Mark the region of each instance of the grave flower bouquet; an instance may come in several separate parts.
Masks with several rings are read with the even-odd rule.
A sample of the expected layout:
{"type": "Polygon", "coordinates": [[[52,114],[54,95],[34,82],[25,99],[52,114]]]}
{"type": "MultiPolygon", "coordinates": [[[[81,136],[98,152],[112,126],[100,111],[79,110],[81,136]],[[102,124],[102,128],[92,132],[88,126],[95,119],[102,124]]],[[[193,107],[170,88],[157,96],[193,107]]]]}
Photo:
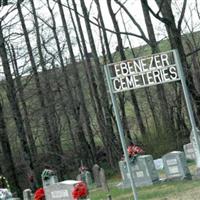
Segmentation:
{"type": "Polygon", "coordinates": [[[83,182],[79,182],[81,183],[76,184],[72,192],[72,197],[73,195],[74,200],[79,200],[87,198],[88,192],[86,184],[83,182]]]}

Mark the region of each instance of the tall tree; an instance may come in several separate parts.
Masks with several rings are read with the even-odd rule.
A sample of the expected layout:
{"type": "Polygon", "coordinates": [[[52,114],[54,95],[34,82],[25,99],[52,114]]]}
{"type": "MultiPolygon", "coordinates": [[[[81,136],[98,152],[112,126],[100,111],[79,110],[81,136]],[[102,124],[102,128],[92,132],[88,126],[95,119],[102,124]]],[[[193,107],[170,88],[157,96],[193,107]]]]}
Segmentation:
{"type": "Polygon", "coordinates": [[[19,185],[19,182],[17,178],[16,169],[14,163],[12,154],[10,144],[8,137],[8,134],[4,117],[3,106],[2,108],[2,104],[0,101],[0,140],[1,148],[3,156],[3,165],[1,166],[3,169],[3,174],[5,173],[8,180],[11,186],[11,188],[14,192],[15,190],[20,196],[21,190],[21,189],[19,185]]]}
{"type": "Polygon", "coordinates": [[[165,24],[169,39],[170,43],[172,49],[177,49],[180,55],[181,60],[183,65],[186,76],[188,86],[195,104],[197,117],[200,118],[200,103],[199,105],[200,99],[200,94],[196,88],[194,82],[193,77],[186,58],[185,51],[183,45],[181,33],[181,27],[186,8],[187,0],[183,0],[183,6],[177,24],[171,7],[172,1],[170,0],[162,1],[164,0],[155,0],[159,8],[159,12],[155,13],[148,4],[148,0],[143,0],[146,5],[148,8],[152,15],[165,24]],[[160,13],[161,14],[163,15],[161,17],[160,13]]]}
{"type": "Polygon", "coordinates": [[[68,49],[70,56],[71,63],[73,66],[72,70],[73,72],[74,77],[76,81],[76,85],[77,95],[79,99],[77,99],[78,103],[79,104],[81,109],[85,127],[86,129],[86,131],[89,137],[91,148],[93,155],[93,160],[96,156],[96,147],[90,123],[90,120],[88,111],[86,107],[85,98],[83,92],[82,86],[79,75],[77,65],[75,58],[71,40],[69,33],[68,28],[66,21],[62,4],[61,0],[57,0],[58,4],[60,13],[61,20],[62,20],[65,37],[68,47],[68,49]]]}
{"type": "Polygon", "coordinates": [[[71,89],[72,87],[69,78],[67,69],[66,69],[61,49],[60,44],[57,33],[57,27],[54,14],[49,2],[49,0],[47,0],[47,3],[49,11],[51,16],[52,22],[52,26],[48,24],[49,28],[52,30],[58,52],[58,56],[60,63],[61,68],[63,73],[67,94],[68,95],[66,100],[67,104],[68,111],[73,118],[75,123],[77,139],[78,139],[80,148],[79,147],[79,152],[78,152],[80,157],[91,166],[93,164],[94,160],[94,156],[90,145],[87,140],[85,136],[84,129],[82,125],[82,121],[80,116],[80,110],[81,108],[79,102],[78,102],[74,99],[73,92],[71,89]]]}
{"type": "Polygon", "coordinates": [[[101,66],[97,52],[95,43],[91,28],[89,21],[89,17],[87,9],[84,1],[80,0],[82,10],[84,17],[86,27],[90,45],[94,62],[96,66],[96,71],[98,82],[98,89],[100,96],[101,103],[103,111],[102,120],[101,118],[103,124],[102,129],[104,130],[100,130],[102,135],[105,139],[104,143],[106,148],[107,154],[109,156],[111,165],[113,166],[114,165],[113,160],[114,156],[113,153],[112,148],[115,148],[116,144],[116,138],[113,131],[111,114],[110,110],[109,101],[108,101],[105,83],[101,66]]]}
{"type": "MultiPolygon", "coordinates": [[[[2,22],[0,22],[0,55],[4,72],[6,79],[6,90],[8,99],[12,110],[13,118],[14,118],[17,129],[17,131],[20,141],[22,153],[22,156],[25,162],[25,172],[27,176],[27,180],[29,180],[29,176],[35,175],[34,174],[33,167],[33,163],[32,159],[31,154],[27,140],[27,135],[24,126],[22,117],[19,106],[17,97],[16,96],[16,91],[9,64],[7,52],[6,50],[2,27],[2,22]]],[[[32,182],[29,183],[32,185],[32,182]]]]}
{"type": "MultiPolygon", "coordinates": [[[[171,138],[174,138],[174,133],[175,129],[174,124],[172,120],[172,116],[171,116],[169,104],[167,100],[164,87],[162,85],[158,85],[157,87],[156,85],[157,94],[159,101],[160,107],[160,111],[162,111],[164,107],[165,108],[165,112],[161,112],[162,126],[165,133],[172,136],[171,138]]],[[[141,0],[141,3],[143,11],[145,21],[147,29],[150,45],[152,52],[153,53],[157,53],[159,52],[159,48],[157,43],[154,30],[151,19],[149,11],[146,5],[143,0],[141,0]]],[[[159,132],[159,129],[158,130],[159,132]]],[[[174,139],[173,140],[174,142],[174,139]]]]}
{"type": "MultiPolygon", "coordinates": [[[[103,37],[106,50],[108,59],[109,62],[112,63],[114,62],[113,59],[110,49],[110,48],[107,35],[105,28],[105,26],[102,13],[100,5],[99,0],[95,0],[96,6],[97,6],[98,14],[99,21],[100,25],[102,28],[103,37]]],[[[125,107],[123,101],[124,95],[119,95],[119,99],[122,113],[122,119],[123,125],[125,132],[126,135],[128,139],[129,140],[131,141],[132,139],[128,125],[127,119],[125,111],[125,107]]]]}
{"type": "Polygon", "coordinates": [[[45,100],[41,85],[40,79],[39,76],[37,69],[37,67],[33,53],[29,37],[21,7],[21,3],[19,2],[18,1],[17,6],[18,12],[25,39],[26,44],[28,52],[30,59],[31,66],[33,71],[35,81],[37,92],[43,118],[47,136],[47,146],[48,152],[50,156],[49,163],[49,165],[51,165],[58,170],[58,176],[62,177],[62,174],[59,168],[58,168],[61,163],[61,161],[59,155],[60,152],[58,148],[59,144],[56,144],[58,143],[54,141],[55,137],[55,136],[52,129],[51,128],[51,123],[49,120],[48,113],[47,109],[48,109],[45,103],[45,100]],[[58,155],[57,157],[55,159],[55,155],[58,155]]]}
{"type": "MultiPolygon", "coordinates": [[[[108,9],[114,26],[115,32],[116,30],[116,35],[118,43],[118,48],[117,48],[120,54],[121,60],[126,60],[126,58],[125,54],[122,40],[118,23],[116,19],[115,13],[114,12],[112,8],[111,1],[112,0],[107,0],[108,9]]],[[[140,129],[141,135],[146,135],[146,130],[141,114],[137,99],[137,98],[134,91],[131,91],[130,93],[132,102],[134,107],[135,112],[138,125],[140,129]]],[[[120,101],[120,106],[122,109],[124,102],[122,98],[120,101]]],[[[124,115],[125,117],[125,111],[124,109],[122,116],[124,115]]]]}
{"type": "Polygon", "coordinates": [[[43,91],[45,103],[47,108],[48,119],[50,123],[49,123],[52,134],[51,139],[55,144],[56,145],[53,150],[55,151],[54,157],[53,159],[56,159],[60,169],[61,173],[62,174],[63,174],[62,170],[63,166],[62,159],[63,152],[61,144],[61,140],[59,130],[57,121],[56,108],[55,109],[56,104],[54,96],[50,83],[48,75],[48,71],[46,68],[46,63],[43,55],[42,48],[39,23],[38,22],[36,10],[35,5],[33,0],[30,0],[31,8],[32,6],[32,11],[34,19],[34,23],[36,32],[36,39],[37,47],[39,55],[39,63],[42,68],[42,74],[44,78],[44,82],[45,88],[43,91]]]}
{"type": "Polygon", "coordinates": [[[25,99],[23,84],[22,85],[21,77],[19,73],[17,60],[15,51],[13,45],[11,45],[11,47],[8,46],[12,63],[14,75],[15,75],[15,79],[17,88],[17,90],[19,93],[19,99],[22,105],[23,112],[24,114],[24,118],[23,118],[26,131],[27,135],[27,138],[31,152],[33,160],[34,164],[35,163],[37,162],[37,158],[38,154],[37,155],[37,150],[33,136],[33,133],[31,127],[28,111],[27,106],[25,99]]]}

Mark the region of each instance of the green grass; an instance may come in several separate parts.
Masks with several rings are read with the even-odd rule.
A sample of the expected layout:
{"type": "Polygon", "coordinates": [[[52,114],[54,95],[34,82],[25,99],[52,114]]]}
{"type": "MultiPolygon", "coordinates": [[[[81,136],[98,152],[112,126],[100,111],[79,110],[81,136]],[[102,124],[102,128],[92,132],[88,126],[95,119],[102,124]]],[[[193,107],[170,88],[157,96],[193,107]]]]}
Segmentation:
{"type": "MultiPolygon", "coordinates": [[[[200,180],[196,179],[198,180],[185,180],[171,181],[161,182],[151,186],[149,186],[137,188],[138,198],[140,200],[199,200],[200,198],[200,180]]],[[[93,189],[90,189],[90,196],[89,196],[91,200],[107,200],[108,193],[112,196],[112,200],[130,200],[128,199],[134,200],[133,196],[132,191],[131,189],[120,189],[116,186],[121,180],[120,176],[116,176],[109,179],[108,183],[110,191],[111,192],[107,192],[100,188],[96,188],[93,185],[93,189]]],[[[196,168],[194,162],[189,162],[188,165],[191,173],[194,174],[196,168]]],[[[159,177],[160,177],[164,178],[165,176],[163,172],[164,171],[159,171],[159,177]]]]}
{"type": "MultiPolygon", "coordinates": [[[[180,199],[184,199],[183,194],[188,200],[190,199],[186,196],[191,196],[190,200],[194,200],[192,195],[194,189],[195,193],[197,189],[198,191],[200,187],[200,180],[185,180],[183,181],[178,181],[161,183],[151,186],[139,188],[137,188],[137,191],[139,200],[143,200],[168,199],[176,199],[176,197],[180,197],[180,199]]],[[[110,193],[112,197],[113,200],[126,200],[133,199],[133,195],[131,189],[120,189],[115,186],[115,184],[111,184],[110,187],[110,193]]],[[[93,200],[106,200],[107,198],[108,192],[102,191],[104,190],[97,188],[99,189],[92,189],[90,192],[90,199],[93,200]]],[[[198,194],[200,198],[200,190],[198,194]]]]}

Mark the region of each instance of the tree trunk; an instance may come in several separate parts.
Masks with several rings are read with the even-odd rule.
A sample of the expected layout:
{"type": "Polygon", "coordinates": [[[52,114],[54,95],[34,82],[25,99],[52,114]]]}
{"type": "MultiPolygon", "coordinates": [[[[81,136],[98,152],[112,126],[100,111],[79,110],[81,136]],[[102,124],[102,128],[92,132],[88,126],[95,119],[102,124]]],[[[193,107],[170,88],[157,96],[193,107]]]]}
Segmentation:
{"type": "Polygon", "coordinates": [[[71,62],[73,66],[72,68],[73,72],[74,78],[76,81],[76,88],[79,99],[78,100],[78,104],[80,105],[85,127],[90,141],[90,145],[91,147],[93,160],[95,161],[96,155],[96,147],[91,127],[89,115],[88,111],[86,107],[85,98],[83,92],[82,86],[80,81],[80,77],[79,77],[77,65],[74,54],[70,37],[67,24],[66,22],[64,13],[61,0],[58,0],[59,9],[61,18],[63,25],[65,36],[66,41],[67,43],[70,56],[71,62]]]}
{"type": "Polygon", "coordinates": [[[28,53],[30,58],[31,66],[32,67],[35,81],[37,92],[43,118],[47,136],[47,145],[48,153],[50,157],[49,161],[49,165],[53,165],[52,167],[58,170],[58,176],[62,177],[62,174],[59,173],[60,157],[58,148],[59,144],[57,144],[57,140],[55,143],[54,139],[55,139],[53,131],[51,128],[51,122],[49,121],[48,114],[48,109],[45,103],[45,100],[41,85],[37,68],[33,54],[32,49],[29,38],[23,15],[22,12],[20,3],[17,3],[17,7],[20,19],[21,24],[23,31],[27,47],[28,53]],[[58,155],[56,158],[55,155],[58,155]]]}
{"type": "Polygon", "coordinates": [[[85,22],[88,36],[91,49],[92,50],[92,54],[96,68],[98,83],[99,87],[97,88],[99,92],[100,96],[101,104],[98,106],[102,106],[103,112],[100,117],[101,117],[102,123],[102,130],[100,130],[103,137],[105,136],[104,140],[108,158],[109,158],[111,166],[114,167],[114,159],[113,155],[114,151],[112,151],[113,147],[115,150],[116,146],[116,138],[114,134],[112,124],[112,120],[110,112],[109,102],[107,96],[107,90],[106,88],[102,70],[101,67],[97,53],[92,32],[89,21],[89,18],[86,6],[84,1],[80,0],[82,10],[84,17],[85,22]]]}
{"type": "Polygon", "coordinates": [[[36,31],[36,40],[39,56],[39,61],[40,65],[42,68],[42,74],[44,78],[44,82],[45,88],[43,92],[44,94],[44,100],[46,100],[46,104],[49,123],[52,134],[51,138],[55,144],[53,151],[54,151],[53,159],[55,159],[58,166],[57,169],[59,171],[59,175],[61,179],[63,179],[64,173],[63,169],[65,164],[62,162],[63,150],[61,144],[61,142],[59,130],[57,122],[56,110],[55,105],[56,104],[50,83],[49,81],[48,72],[46,68],[44,57],[43,55],[41,42],[40,35],[39,25],[38,21],[35,7],[34,2],[33,0],[30,0],[33,15],[34,19],[34,23],[36,31]]]}
{"type": "Polygon", "coordinates": [[[66,87],[66,89],[68,96],[67,101],[68,109],[70,113],[70,115],[74,117],[75,122],[77,138],[79,141],[80,148],[79,153],[80,157],[91,166],[94,162],[94,159],[93,154],[91,150],[91,148],[85,136],[85,134],[82,126],[82,122],[80,116],[80,105],[78,105],[73,96],[70,83],[69,82],[68,72],[67,72],[62,55],[60,44],[56,31],[56,24],[53,12],[49,4],[49,1],[47,0],[48,8],[53,22],[53,26],[51,27],[54,37],[58,51],[58,56],[60,61],[61,67],[63,74],[66,87]]]}
{"type": "Polygon", "coordinates": [[[160,8],[162,2],[161,10],[164,19],[165,19],[164,23],[165,23],[169,38],[170,44],[172,49],[177,49],[179,53],[186,76],[187,84],[190,91],[195,104],[197,117],[200,119],[200,95],[198,91],[195,87],[195,86],[191,71],[188,65],[186,58],[182,41],[181,32],[181,27],[180,20],[177,27],[174,16],[172,11],[171,4],[171,0],[168,0],[161,2],[160,0],[156,0],[156,2],[160,8]]]}
{"type": "Polygon", "coordinates": [[[22,107],[24,115],[24,123],[27,135],[28,144],[29,144],[34,164],[36,164],[35,166],[37,166],[37,156],[38,156],[37,149],[35,143],[35,141],[33,135],[29,118],[28,110],[27,107],[24,94],[24,89],[21,80],[20,73],[19,75],[17,60],[15,51],[13,45],[11,45],[10,55],[12,60],[13,69],[15,77],[17,88],[17,89],[19,93],[19,98],[22,105],[22,107]]]}
{"type": "MultiPolygon", "coordinates": [[[[110,15],[113,23],[117,38],[118,44],[117,49],[118,49],[120,54],[121,60],[126,60],[126,58],[122,41],[121,37],[120,32],[119,26],[112,8],[111,1],[112,0],[107,0],[107,3],[110,15]]],[[[137,121],[142,137],[146,135],[146,130],[141,114],[137,99],[134,91],[130,91],[131,98],[134,108],[137,121]]],[[[122,110],[122,116],[124,125],[128,126],[127,122],[126,122],[127,120],[125,116],[125,108],[122,107],[124,103],[123,98],[120,98],[120,107],[122,110]]]]}
{"type": "MultiPolygon", "coordinates": [[[[2,65],[4,70],[4,72],[6,79],[6,90],[8,99],[12,110],[13,118],[14,118],[17,129],[18,135],[19,136],[23,159],[24,159],[26,168],[25,171],[28,181],[30,176],[34,175],[33,168],[33,163],[30,150],[28,144],[27,140],[27,136],[26,131],[25,131],[22,117],[19,106],[17,97],[16,96],[16,91],[14,83],[10,69],[8,58],[5,46],[5,43],[3,35],[2,28],[1,23],[0,26],[0,56],[2,61],[2,65]]],[[[31,184],[33,183],[29,182],[31,186],[31,184]]]]}
{"type": "MultiPolygon", "coordinates": [[[[160,107],[159,111],[161,118],[163,130],[164,131],[166,135],[171,135],[171,138],[174,138],[175,128],[172,119],[168,102],[166,96],[164,88],[162,85],[158,85],[156,86],[158,98],[160,107]],[[165,112],[161,112],[163,111],[163,108],[165,108],[165,112]]],[[[150,46],[152,51],[152,53],[158,53],[159,51],[158,45],[156,39],[152,23],[150,15],[148,8],[144,2],[145,1],[141,0],[142,7],[146,25],[150,42],[150,46]]],[[[160,131],[160,129],[157,130],[160,131]]],[[[158,120],[157,118],[156,120],[158,120]]]]}
{"type": "Polygon", "coordinates": [[[8,137],[8,135],[5,122],[3,110],[2,104],[0,101],[0,141],[2,152],[3,158],[3,162],[1,166],[3,169],[3,173],[6,174],[7,179],[11,186],[11,190],[13,191],[17,191],[17,194],[20,195],[22,190],[19,185],[18,179],[17,178],[16,171],[13,159],[10,145],[8,137]]]}

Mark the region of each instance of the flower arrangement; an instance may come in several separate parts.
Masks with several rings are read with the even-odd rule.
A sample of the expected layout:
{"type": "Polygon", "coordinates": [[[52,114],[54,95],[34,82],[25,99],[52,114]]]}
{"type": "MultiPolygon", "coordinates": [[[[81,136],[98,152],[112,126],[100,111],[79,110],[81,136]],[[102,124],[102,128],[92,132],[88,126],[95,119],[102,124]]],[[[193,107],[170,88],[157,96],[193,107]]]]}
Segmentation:
{"type": "Polygon", "coordinates": [[[85,183],[83,182],[79,182],[81,183],[77,183],[74,187],[73,192],[72,190],[72,195],[74,199],[74,200],[78,200],[85,199],[87,197],[88,193],[87,187],[85,183]]]}

